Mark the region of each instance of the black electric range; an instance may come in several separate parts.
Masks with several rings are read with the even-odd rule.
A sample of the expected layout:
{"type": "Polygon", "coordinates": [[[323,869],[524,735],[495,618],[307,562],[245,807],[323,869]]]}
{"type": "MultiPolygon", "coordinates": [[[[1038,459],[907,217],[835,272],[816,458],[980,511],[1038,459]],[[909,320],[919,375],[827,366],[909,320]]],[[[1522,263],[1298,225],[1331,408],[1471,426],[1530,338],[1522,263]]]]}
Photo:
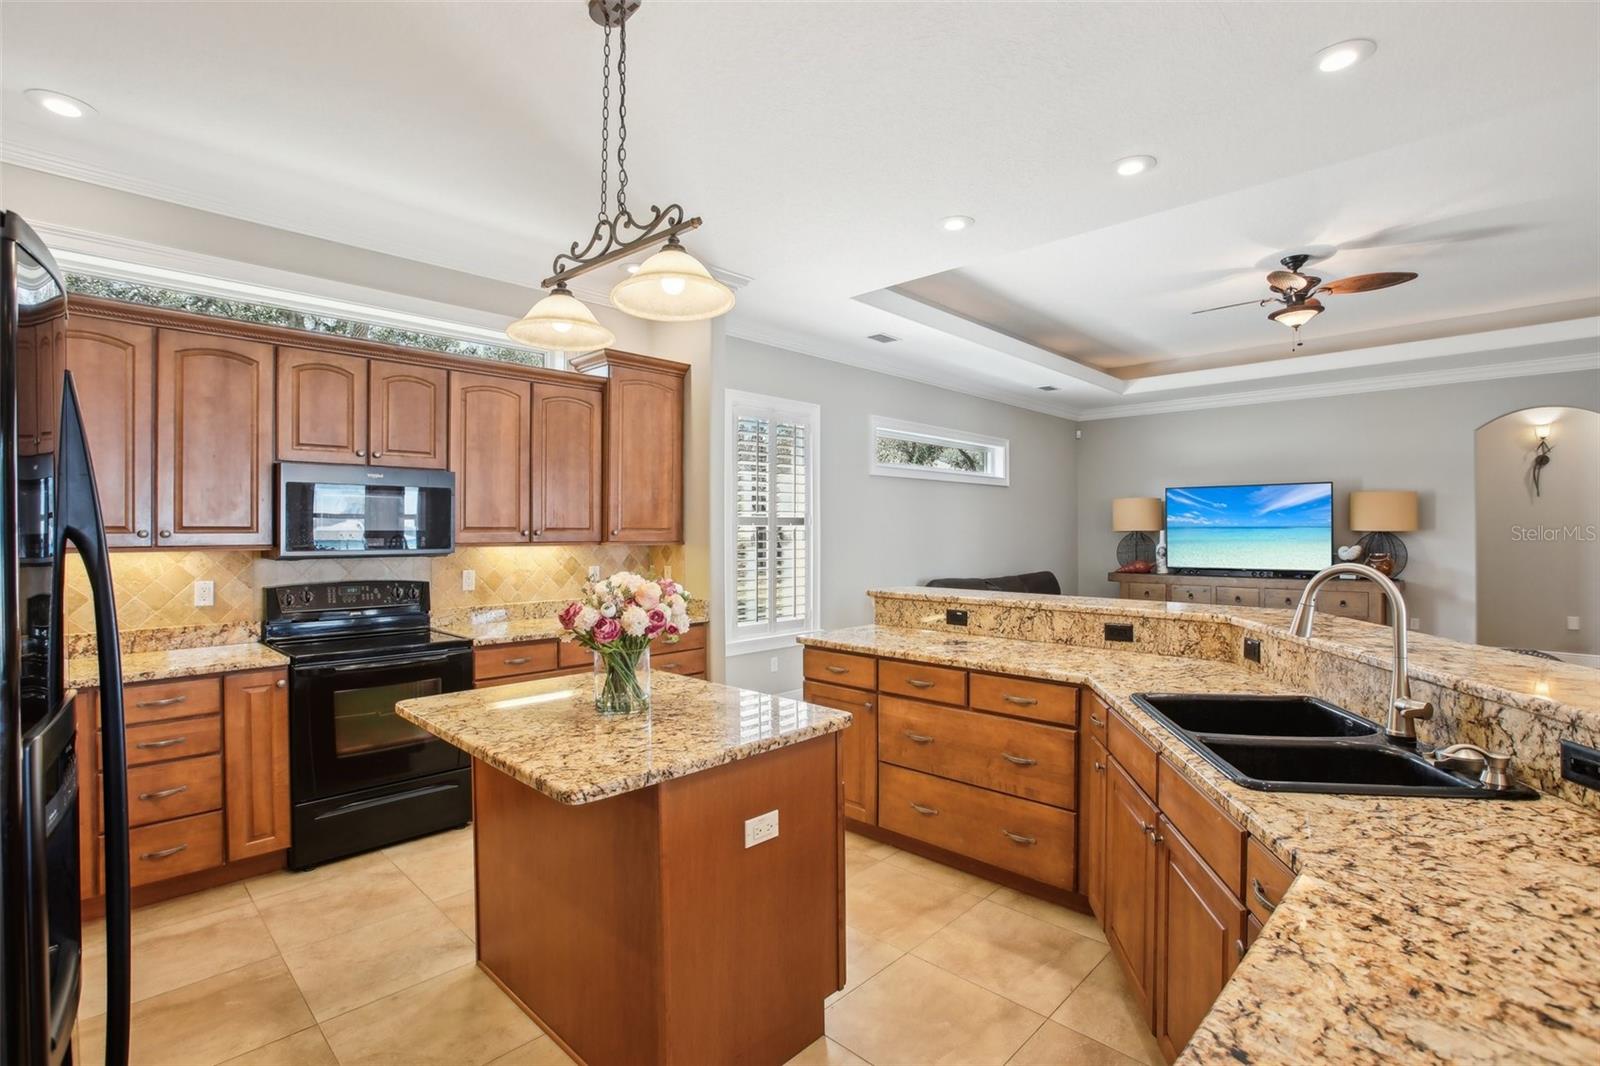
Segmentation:
{"type": "Polygon", "coordinates": [[[265,644],[289,657],[291,752],[292,841],[288,864],[297,870],[467,823],[471,816],[470,762],[466,754],[399,717],[393,708],[401,700],[471,688],[473,672],[471,641],[432,629],[426,581],[353,581],[272,587],[265,590],[265,644]]]}

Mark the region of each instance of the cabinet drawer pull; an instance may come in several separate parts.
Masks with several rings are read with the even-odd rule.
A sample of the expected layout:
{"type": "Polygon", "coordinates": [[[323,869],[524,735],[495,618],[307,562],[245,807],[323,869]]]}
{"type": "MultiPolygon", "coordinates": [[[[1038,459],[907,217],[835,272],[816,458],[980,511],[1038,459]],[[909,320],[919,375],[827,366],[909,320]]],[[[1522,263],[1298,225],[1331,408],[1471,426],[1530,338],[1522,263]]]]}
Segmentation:
{"type": "Polygon", "coordinates": [[[1269,915],[1274,911],[1277,905],[1268,898],[1259,879],[1253,878],[1251,886],[1252,893],[1255,899],[1265,910],[1269,915]]]}
{"type": "Polygon", "coordinates": [[[186,843],[157,851],[140,854],[141,861],[152,861],[161,860],[178,854],[186,850],[188,846],[186,843]]]}
{"type": "Polygon", "coordinates": [[[182,744],[188,740],[187,735],[155,741],[145,741],[136,743],[135,748],[142,750],[158,750],[182,744]]]}
{"type": "Polygon", "coordinates": [[[1004,701],[1011,704],[1019,706],[1028,707],[1036,706],[1038,702],[1037,698],[1033,698],[1011,695],[1008,694],[1003,697],[1004,701]]]}
{"type": "Polygon", "coordinates": [[[1238,958],[1241,959],[1245,956],[1246,950],[1246,945],[1242,939],[1236,939],[1235,943],[1235,947],[1238,958]]]}
{"type": "Polygon", "coordinates": [[[156,708],[174,705],[187,701],[188,696],[181,694],[161,699],[143,701],[136,703],[135,707],[142,708],[156,708]]]}
{"type": "Polygon", "coordinates": [[[863,700],[862,705],[863,709],[867,710],[871,710],[873,707],[873,701],[869,700],[863,700]]]}
{"type": "Polygon", "coordinates": [[[837,675],[843,675],[850,672],[849,668],[830,664],[825,667],[829,673],[837,675]]]}
{"type": "Polygon", "coordinates": [[[1032,766],[1037,765],[1037,760],[1023,756],[1014,755],[1008,752],[1002,752],[1002,757],[1009,762],[1018,766],[1032,766]]]}
{"type": "Polygon", "coordinates": [[[912,801],[910,805],[913,810],[924,816],[935,816],[940,813],[938,809],[926,806],[912,801]]]}
{"type": "Polygon", "coordinates": [[[1091,714],[1089,717],[1091,724],[1098,728],[1104,728],[1106,724],[1105,720],[1098,718],[1091,714]]]}
{"type": "Polygon", "coordinates": [[[161,790],[139,794],[138,799],[142,801],[152,801],[167,798],[188,791],[189,786],[185,784],[161,790]]]}
{"type": "Polygon", "coordinates": [[[1023,846],[1034,846],[1038,841],[1035,837],[1018,834],[1006,829],[1002,829],[1002,833],[1014,843],[1023,846]]]}
{"type": "Polygon", "coordinates": [[[928,744],[934,741],[933,736],[918,733],[908,730],[902,731],[906,737],[917,744],[928,744]]]}
{"type": "Polygon", "coordinates": [[[505,665],[521,665],[530,662],[530,656],[521,656],[519,657],[509,657],[503,660],[505,665]]]}
{"type": "Polygon", "coordinates": [[[934,687],[934,682],[921,679],[912,678],[908,678],[906,683],[915,688],[924,690],[934,687]]]}

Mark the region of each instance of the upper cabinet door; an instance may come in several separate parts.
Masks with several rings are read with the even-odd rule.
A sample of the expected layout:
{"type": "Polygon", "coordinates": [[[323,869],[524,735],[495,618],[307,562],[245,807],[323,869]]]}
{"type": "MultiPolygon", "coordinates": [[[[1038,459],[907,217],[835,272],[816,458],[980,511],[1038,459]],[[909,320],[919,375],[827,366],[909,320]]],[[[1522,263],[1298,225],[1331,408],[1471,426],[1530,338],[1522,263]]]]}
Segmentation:
{"type": "Polygon", "coordinates": [[[271,468],[273,449],[273,351],[270,345],[230,338],[161,329],[158,333],[156,482],[157,546],[198,545],[268,546],[271,542],[271,468]]]}
{"type": "Polygon", "coordinates": [[[378,360],[369,363],[369,403],[368,462],[374,465],[434,469],[447,469],[449,461],[446,432],[449,404],[448,373],[444,369],[378,360]]]}
{"type": "Polygon", "coordinates": [[[155,332],[152,328],[77,314],[71,318],[66,337],[65,368],[72,373],[83,416],[108,543],[111,547],[136,547],[153,545],[152,512],[152,464],[155,355],[155,332]]]}
{"type": "Polygon", "coordinates": [[[361,358],[280,346],[277,357],[277,457],[281,460],[341,463],[365,463],[367,454],[368,422],[368,360],[361,358]]]}
{"type": "Polygon", "coordinates": [[[683,374],[615,362],[609,366],[606,423],[607,428],[606,539],[613,542],[658,544],[683,542],[683,494],[682,489],[684,382],[683,374]]]}
{"type": "Polygon", "coordinates": [[[530,540],[530,385],[525,381],[473,373],[453,372],[448,375],[451,401],[450,468],[456,476],[457,541],[464,544],[525,543],[530,540]]]}
{"type": "Polygon", "coordinates": [[[597,543],[601,541],[602,489],[603,390],[598,387],[582,388],[539,381],[532,386],[533,408],[532,500],[531,505],[533,543],[597,543]]]}

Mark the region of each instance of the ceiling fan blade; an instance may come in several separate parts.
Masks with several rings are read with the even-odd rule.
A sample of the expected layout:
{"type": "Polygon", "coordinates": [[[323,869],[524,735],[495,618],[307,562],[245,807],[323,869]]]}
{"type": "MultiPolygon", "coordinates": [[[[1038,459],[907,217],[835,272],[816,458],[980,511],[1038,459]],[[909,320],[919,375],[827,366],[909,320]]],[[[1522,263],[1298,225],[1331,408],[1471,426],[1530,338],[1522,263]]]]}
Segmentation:
{"type": "Polygon", "coordinates": [[[1260,306],[1272,301],[1265,299],[1259,300],[1249,300],[1227,305],[1198,310],[1190,313],[1194,314],[1207,313],[1212,311],[1250,305],[1255,305],[1260,306]]]}
{"type": "Polygon", "coordinates": [[[1419,274],[1412,272],[1381,272],[1361,275],[1325,282],[1316,294],[1352,294],[1372,291],[1405,283],[1417,278],[1419,274]]]}

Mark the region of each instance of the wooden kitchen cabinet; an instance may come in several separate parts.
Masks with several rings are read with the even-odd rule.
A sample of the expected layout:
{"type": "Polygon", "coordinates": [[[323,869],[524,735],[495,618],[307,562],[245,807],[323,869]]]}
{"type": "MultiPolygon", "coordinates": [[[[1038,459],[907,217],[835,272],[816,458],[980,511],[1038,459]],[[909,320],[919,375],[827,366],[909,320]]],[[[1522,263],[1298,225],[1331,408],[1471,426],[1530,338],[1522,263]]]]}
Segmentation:
{"type": "Polygon", "coordinates": [[[878,722],[874,693],[821,682],[807,680],[804,685],[803,697],[806,702],[845,711],[852,715],[852,724],[841,736],[842,753],[843,803],[845,818],[875,826],[878,819],[878,722]]]}
{"type": "Polygon", "coordinates": [[[227,860],[231,862],[286,849],[290,844],[290,768],[287,675],[285,670],[265,670],[226,675],[223,686],[223,733],[226,807],[227,860]]]}
{"type": "Polygon", "coordinates": [[[453,372],[450,376],[450,467],[456,475],[457,540],[460,544],[516,544],[530,541],[530,385],[525,381],[489,375],[453,372]]]}
{"type": "Polygon", "coordinates": [[[445,369],[374,359],[368,365],[368,461],[371,465],[445,470],[449,464],[448,440],[449,374],[445,369]]]}
{"type": "Polygon", "coordinates": [[[338,463],[364,463],[367,455],[368,419],[368,361],[362,358],[281,346],[277,353],[277,456],[280,460],[338,463]]]}
{"type": "Polygon", "coordinates": [[[626,543],[681,543],[683,539],[683,467],[684,411],[688,366],[612,350],[573,359],[573,368],[586,373],[602,374],[608,379],[605,418],[605,540],[626,543]]]}
{"type": "Polygon", "coordinates": [[[604,388],[535,381],[532,387],[532,440],[531,533],[533,543],[598,543],[602,540],[603,502],[604,388]]]}
{"type": "Polygon", "coordinates": [[[1086,897],[1094,914],[1103,918],[1106,900],[1105,867],[1107,794],[1109,781],[1109,756],[1101,739],[1092,732],[1087,732],[1079,748],[1079,891],[1086,897]]]}
{"type": "Polygon", "coordinates": [[[1165,815],[1159,820],[1156,891],[1155,998],[1154,1032],[1165,1056],[1172,1061],[1189,1041],[1247,949],[1247,910],[1165,815]]]}
{"type": "Polygon", "coordinates": [[[1108,941],[1122,967],[1147,1023],[1151,1022],[1154,993],[1154,922],[1157,858],[1154,839],[1157,823],[1157,808],[1114,757],[1109,762],[1105,820],[1104,923],[1108,941]]]}
{"type": "Polygon", "coordinates": [[[153,490],[154,384],[156,357],[154,328],[74,313],[66,333],[65,369],[71,372],[83,417],[109,547],[147,547],[153,544],[153,490]]]}
{"type": "Polygon", "coordinates": [[[272,542],[271,499],[273,440],[273,350],[270,345],[239,339],[163,329],[158,331],[155,486],[156,547],[202,545],[267,546],[272,542]]]}

